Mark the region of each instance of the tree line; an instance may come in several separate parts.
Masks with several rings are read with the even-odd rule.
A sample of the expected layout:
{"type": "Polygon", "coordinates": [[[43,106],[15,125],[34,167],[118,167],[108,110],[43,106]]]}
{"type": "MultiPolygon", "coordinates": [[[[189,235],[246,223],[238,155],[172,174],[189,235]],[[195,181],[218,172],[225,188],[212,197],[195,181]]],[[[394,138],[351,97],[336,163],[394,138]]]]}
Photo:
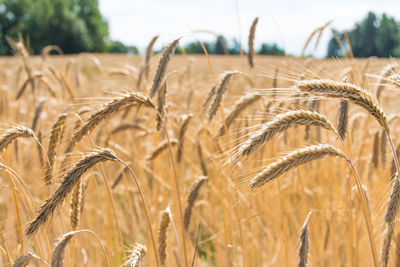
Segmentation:
{"type": "MultiPolygon", "coordinates": [[[[57,45],[67,54],[84,52],[115,53],[138,53],[137,47],[126,45],[110,38],[107,22],[100,13],[98,0],[0,0],[0,55],[9,55],[13,52],[7,42],[7,37],[16,39],[19,35],[24,39],[32,53],[38,54],[47,45],[57,45]]],[[[400,23],[386,14],[378,15],[370,11],[365,18],[355,24],[352,29],[342,32],[336,31],[328,43],[327,57],[343,57],[350,49],[346,40],[346,32],[355,57],[368,57],[372,56],[383,57],[396,57],[400,55],[400,23]]],[[[203,44],[209,54],[241,54],[241,49],[239,42],[235,39],[228,41],[224,36],[218,35],[214,42],[204,42],[203,44]]],[[[256,52],[260,54],[277,55],[284,55],[284,50],[276,44],[262,43],[256,52]]],[[[190,54],[204,54],[203,48],[198,41],[186,44],[177,49],[176,53],[182,53],[181,49],[190,54]]]]}

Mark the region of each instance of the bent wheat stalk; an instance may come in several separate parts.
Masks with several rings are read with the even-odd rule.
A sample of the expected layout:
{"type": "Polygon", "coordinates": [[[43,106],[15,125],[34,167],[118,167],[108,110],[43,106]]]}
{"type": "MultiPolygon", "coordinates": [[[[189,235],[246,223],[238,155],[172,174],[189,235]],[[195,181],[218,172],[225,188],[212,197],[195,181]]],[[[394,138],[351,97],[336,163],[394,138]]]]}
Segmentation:
{"type": "Polygon", "coordinates": [[[66,197],[80,181],[81,176],[93,166],[97,163],[108,160],[114,161],[118,161],[118,159],[114,152],[108,149],[103,149],[101,150],[97,150],[82,157],[79,161],[75,163],[74,167],[67,172],[61,180],[61,184],[58,189],[47,198],[39,208],[35,217],[30,223],[26,231],[26,235],[29,236],[33,235],[39,228],[42,225],[47,221],[49,217],[55,210],[63,201],[66,197]]]}
{"type": "Polygon", "coordinates": [[[260,129],[248,138],[245,143],[239,147],[238,152],[239,156],[244,156],[248,155],[257,148],[257,147],[273,138],[277,134],[281,132],[285,131],[292,126],[297,125],[312,125],[322,127],[326,129],[330,130],[337,134],[335,128],[331,122],[323,115],[319,113],[311,111],[301,110],[295,110],[297,111],[292,111],[276,116],[273,120],[262,125],[260,129]]]}

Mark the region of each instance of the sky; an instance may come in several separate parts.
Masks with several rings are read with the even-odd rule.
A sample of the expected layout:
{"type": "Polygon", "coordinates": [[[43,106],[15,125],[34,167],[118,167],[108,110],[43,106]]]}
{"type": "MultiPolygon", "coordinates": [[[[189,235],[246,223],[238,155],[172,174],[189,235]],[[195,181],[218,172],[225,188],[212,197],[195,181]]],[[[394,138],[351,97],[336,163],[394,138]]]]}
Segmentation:
{"type": "MultiPolygon", "coordinates": [[[[99,0],[101,13],[108,20],[111,39],[121,41],[126,44],[137,46],[142,53],[151,39],[154,35],[160,35],[154,49],[159,49],[177,37],[184,36],[179,43],[183,44],[195,41],[195,36],[203,41],[214,41],[215,37],[209,33],[193,33],[200,30],[205,30],[224,35],[229,40],[235,38],[241,41],[243,48],[247,50],[247,41],[249,29],[254,18],[259,17],[255,38],[255,48],[258,49],[263,42],[276,43],[280,46],[285,48],[288,54],[299,55],[308,37],[313,30],[329,21],[333,20],[331,27],[340,30],[350,30],[356,22],[364,18],[369,11],[373,11],[378,14],[385,13],[395,17],[400,21],[400,1],[395,0],[259,0],[118,0],[99,0]]],[[[332,34],[328,29],[323,35],[318,48],[313,55],[321,57],[326,55],[328,41],[332,34]]],[[[307,51],[312,53],[313,42],[307,51]]]]}

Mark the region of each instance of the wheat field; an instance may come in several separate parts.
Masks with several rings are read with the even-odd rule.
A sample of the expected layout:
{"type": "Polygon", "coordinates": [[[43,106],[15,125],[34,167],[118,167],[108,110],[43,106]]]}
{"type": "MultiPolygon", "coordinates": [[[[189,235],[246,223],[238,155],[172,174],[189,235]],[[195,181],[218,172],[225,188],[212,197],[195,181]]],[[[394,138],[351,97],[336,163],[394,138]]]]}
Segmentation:
{"type": "Polygon", "coordinates": [[[400,198],[394,156],[400,139],[397,66],[395,59],[324,59],[254,56],[252,69],[246,55],[234,56],[151,55],[147,61],[140,56],[83,54],[72,56],[31,56],[19,41],[15,46],[15,57],[0,59],[0,266],[80,266],[286,266],[400,266],[400,233],[395,227],[400,198]]]}

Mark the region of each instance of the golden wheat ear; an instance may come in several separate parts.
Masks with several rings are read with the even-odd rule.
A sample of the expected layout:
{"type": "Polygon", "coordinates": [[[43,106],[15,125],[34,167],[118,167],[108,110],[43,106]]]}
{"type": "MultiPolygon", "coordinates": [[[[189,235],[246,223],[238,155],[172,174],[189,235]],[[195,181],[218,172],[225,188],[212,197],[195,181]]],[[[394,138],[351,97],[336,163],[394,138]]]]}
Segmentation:
{"type": "Polygon", "coordinates": [[[258,17],[256,17],[253,21],[249,32],[248,45],[248,61],[251,68],[255,67],[254,66],[254,55],[255,51],[254,50],[254,46],[255,32],[258,21],[258,17]]]}
{"type": "Polygon", "coordinates": [[[59,141],[61,138],[61,134],[67,118],[67,114],[65,113],[61,113],[57,118],[56,122],[53,125],[51,129],[50,141],[49,142],[47,154],[48,156],[49,162],[45,170],[45,183],[49,185],[52,181],[52,175],[55,158],[57,151],[57,146],[59,145],[59,141]]]}
{"type": "Polygon", "coordinates": [[[225,120],[225,123],[222,124],[216,136],[217,137],[223,136],[225,133],[225,126],[227,130],[228,129],[235,119],[239,116],[242,111],[255,102],[261,98],[261,95],[257,93],[249,93],[240,98],[234,105],[234,107],[225,120]]]}
{"type": "Polygon", "coordinates": [[[311,111],[301,110],[297,110],[295,111],[291,111],[277,116],[271,121],[264,124],[253,134],[239,147],[238,152],[239,156],[244,156],[248,155],[252,152],[258,147],[262,144],[270,140],[279,133],[285,131],[289,128],[295,125],[312,125],[322,127],[326,129],[330,130],[336,133],[335,127],[333,125],[325,116],[319,113],[311,111]]]}
{"type": "Polygon", "coordinates": [[[137,267],[139,267],[140,262],[145,255],[147,251],[147,247],[141,244],[137,243],[129,250],[128,254],[129,253],[128,257],[125,263],[124,262],[124,266],[137,267]]]}
{"type": "Polygon", "coordinates": [[[152,98],[158,91],[164,78],[168,64],[171,58],[171,57],[175,52],[175,50],[179,42],[180,38],[178,38],[167,45],[165,49],[163,51],[157,67],[157,68],[149,93],[149,97],[152,98]]]}
{"type": "Polygon", "coordinates": [[[304,81],[299,81],[296,85],[297,88],[302,91],[325,96],[333,98],[341,98],[346,99],[352,103],[359,106],[363,108],[374,117],[383,128],[386,132],[390,132],[390,130],[388,122],[387,117],[384,111],[375,100],[368,91],[362,88],[350,83],[344,82],[338,82],[330,80],[302,80],[304,81]]]}
{"type": "Polygon", "coordinates": [[[171,218],[171,212],[169,207],[166,208],[166,209],[162,211],[161,216],[161,220],[159,228],[158,237],[158,251],[160,260],[160,264],[163,265],[165,264],[166,256],[167,256],[166,252],[167,244],[167,233],[171,218]]]}
{"type": "Polygon", "coordinates": [[[185,230],[187,230],[189,226],[192,212],[192,209],[197,198],[199,193],[200,189],[204,183],[208,178],[206,177],[201,177],[197,179],[197,180],[194,184],[191,190],[187,200],[187,206],[185,210],[184,219],[184,226],[185,230]]]}
{"type": "Polygon", "coordinates": [[[38,230],[40,226],[44,224],[53,213],[57,207],[61,205],[63,201],[67,196],[79,182],[81,178],[81,176],[97,163],[102,162],[108,160],[114,161],[118,161],[118,159],[114,152],[108,149],[103,149],[101,150],[97,150],[82,157],[79,161],[74,164],[73,168],[66,173],[61,180],[61,183],[58,189],[47,198],[39,208],[36,215],[34,219],[30,222],[25,235],[31,236],[38,230]]]}
{"type": "Polygon", "coordinates": [[[10,143],[18,138],[28,138],[35,137],[34,132],[30,129],[26,127],[22,126],[17,126],[8,129],[0,135],[0,152],[7,148],[7,147],[10,143]]]}
{"type": "Polygon", "coordinates": [[[327,144],[319,144],[310,146],[300,149],[294,151],[279,159],[275,162],[271,164],[263,171],[257,174],[250,182],[249,186],[254,189],[262,186],[278,177],[288,171],[298,166],[314,160],[320,159],[328,155],[347,159],[343,152],[331,145],[327,144]]]}
{"type": "Polygon", "coordinates": [[[308,225],[311,213],[311,211],[307,216],[305,221],[301,229],[300,240],[300,246],[298,254],[299,260],[298,267],[306,267],[307,265],[308,258],[309,240],[309,234],[308,225]]]}

